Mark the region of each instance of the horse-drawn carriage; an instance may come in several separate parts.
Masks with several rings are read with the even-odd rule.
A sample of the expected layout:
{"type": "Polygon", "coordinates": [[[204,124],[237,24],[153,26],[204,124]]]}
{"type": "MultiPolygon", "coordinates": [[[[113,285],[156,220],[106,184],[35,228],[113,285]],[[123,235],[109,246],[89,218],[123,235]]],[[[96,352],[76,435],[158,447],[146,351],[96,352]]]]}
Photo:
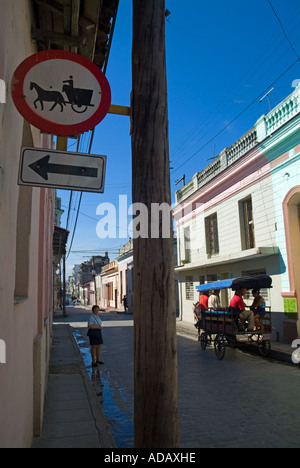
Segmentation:
{"type": "Polygon", "coordinates": [[[71,76],[70,79],[63,82],[62,92],[67,96],[68,100],[66,100],[60,91],[50,90],[46,90],[40,87],[37,83],[31,82],[30,85],[30,90],[35,90],[37,94],[37,97],[33,103],[35,108],[37,108],[37,103],[39,102],[41,106],[41,110],[44,111],[44,102],[52,102],[53,106],[49,110],[51,113],[58,104],[62,113],[65,105],[71,105],[72,110],[77,113],[84,113],[90,107],[94,107],[94,104],[91,103],[94,91],[87,89],[75,88],[74,85],[73,79],[71,76]]]}
{"type": "MultiPolygon", "coordinates": [[[[265,307],[260,321],[262,325],[260,329],[250,330],[241,327],[240,314],[240,310],[232,307],[224,308],[218,308],[218,310],[209,309],[201,311],[199,305],[194,310],[195,318],[198,320],[197,325],[201,347],[204,351],[210,344],[214,343],[215,352],[218,359],[222,360],[225,355],[226,346],[235,347],[242,344],[253,345],[257,347],[262,355],[266,357],[270,355],[271,345],[270,341],[272,329],[271,320],[271,311],[270,307],[265,307]]],[[[251,277],[243,277],[204,284],[196,287],[199,293],[203,293],[215,290],[230,289],[235,292],[242,288],[253,289],[272,288],[272,279],[267,275],[258,275],[251,277]]]]}

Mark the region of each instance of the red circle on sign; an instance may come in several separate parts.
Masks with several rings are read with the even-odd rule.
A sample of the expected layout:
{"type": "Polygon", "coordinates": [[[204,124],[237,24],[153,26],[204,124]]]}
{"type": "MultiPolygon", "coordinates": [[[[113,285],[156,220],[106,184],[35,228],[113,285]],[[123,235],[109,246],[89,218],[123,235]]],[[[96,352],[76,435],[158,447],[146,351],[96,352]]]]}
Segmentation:
{"type": "Polygon", "coordinates": [[[108,112],[111,104],[111,93],[110,86],[103,72],[91,61],[80,55],[65,51],[57,50],[58,51],[51,50],[40,52],[29,57],[19,65],[14,74],[12,80],[12,96],[15,106],[23,117],[31,124],[37,128],[49,134],[65,136],[70,136],[80,134],[95,128],[104,118],[108,112]],[[91,116],[87,119],[75,124],[70,125],[66,125],[54,122],[43,117],[37,113],[28,105],[24,91],[24,82],[28,73],[36,66],[49,60],[62,60],[74,62],[85,68],[94,76],[98,83],[101,90],[101,100],[99,105],[91,116]]]}

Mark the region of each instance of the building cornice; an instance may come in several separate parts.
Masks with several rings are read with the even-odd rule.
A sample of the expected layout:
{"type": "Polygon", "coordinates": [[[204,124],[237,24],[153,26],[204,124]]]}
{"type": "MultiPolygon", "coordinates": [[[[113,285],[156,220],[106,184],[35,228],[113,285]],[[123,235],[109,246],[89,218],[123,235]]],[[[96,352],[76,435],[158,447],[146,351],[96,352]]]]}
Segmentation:
{"type": "Polygon", "coordinates": [[[217,256],[209,258],[199,264],[199,262],[195,263],[188,263],[184,265],[178,266],[174,270],[181,273],[187,274],[191,271],[204,268],[226,264],[242,262],[253,260],[256,260],[279,254],[279,248],[275,246],[271,247],[261,247],[235,253],[235,254],[217,256]]]}

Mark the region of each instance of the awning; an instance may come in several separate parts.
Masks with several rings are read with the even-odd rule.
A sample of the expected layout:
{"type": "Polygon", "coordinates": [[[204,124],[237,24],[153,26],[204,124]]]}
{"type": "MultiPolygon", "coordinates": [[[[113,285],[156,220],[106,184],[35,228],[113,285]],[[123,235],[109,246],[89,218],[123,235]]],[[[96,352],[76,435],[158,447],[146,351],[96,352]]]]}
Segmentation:
{"type": "Polygon", "coordinates": [[[92,61],[101,69],[106,67],[109,55],[119,3],[120,0],[33,0],[33,9],[35,16],[35,24],[32,30],[32,37],[37,43],[38,51],[53,49],[54,50],[58,49],[69,50],[83,56],[92,61]]]}
{"type": "Polygon", "coordinates": [[[195,287],[200,292],[205,292],[213,290],[230,289],[230,288],[235,291],[245,286],[247,289],[251,289],[272,288],[272,278],[267,275],[257,275],[253,276],[240,277],[231,279],[227,279],[210,283],[208,283],[195,287]]]}
{"type": "Polygon", "coordinates": [[[208,259],[203,259],[199,265],[199,262],[195,263],[190,263],[182,265],[175,267],[175,271],[180,272],[185,272],[195,270],[200,270],[200,269],[213,267],[214,268],[223,265],[228,265],[240,262],[250,261],[255,260],[255,261],[265,259],[271,256],[279,254],[279,249],[276,245],[271,247],[261,247],[250,249],[246,251],[237,252],[233,254],[227,255],[218,255],[208,259]]]}

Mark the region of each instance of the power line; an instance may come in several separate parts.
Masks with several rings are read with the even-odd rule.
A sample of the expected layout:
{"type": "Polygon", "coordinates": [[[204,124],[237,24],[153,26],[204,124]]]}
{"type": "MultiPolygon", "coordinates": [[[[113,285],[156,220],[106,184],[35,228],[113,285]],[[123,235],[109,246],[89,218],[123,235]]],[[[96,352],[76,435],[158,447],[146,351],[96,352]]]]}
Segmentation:
{"type": "MultiPolygon", "coordinates": [[[[81,204],[83,193],[82,191],[80,194],[80,196],[77,211],[77,213],[75,223],[73,230],[73,233],[69,249],[68,253],[66,258],[68,259],[71,251],[75,235],[76,232],[79,215],[81,204]]],[[[89,146],[88,154],[91,154],[91,151],[95,133],[95,127],[92,131],[92,133],[89,146]]]]}
{"type": "MultiPolygon", "coordinates": [[[[227,110],[221,114],[221,110],[225,109],[230,100],[229,98],[228,101],[223,104],[219,103],[215,108],[213,114],[212,112],[202,119],[202,120],[194,130],[190,136],[191,137],[195,132],[199,135],[202,133],[200,140],[204,139],[205,135],[210,132],[211,129],[216,126],[217,123],[223,119],[226,114],[234,107],[232,106],[227,110]],[[216,112],[219,117],[215,121],[215,116],[216,112]],[[208,125],[212,123],[212,125],[208,125]]],[[[184,158],[188,151],[187,146],[182,155],[174,159],[174,155],[171,157],[173,165],[177,163],[184,158]]],[[[240,81],[246,76],[248,75],[251,70],[253,76],[255,75],[257,70],[260,70],[261,66],[257,66],[257,68],[253,73],[253,67],[249,69],[249,71],[242,77],[240,81]]],[[[284,56],[286,55],[286,49],[278,60],[272,64],[268,71],[284,56]]],[[[176,150],[174,154],[176,154],[188,139],[190,137],[187,137],[181,146],[176,150]]],[[[230,91],[230,93],[235,90],[235,85],[230,91]]],[[[264,71],[261,76],[264,77],[266,71],[264,71]]],[[[283,40],[282,43],[286,41],[283,40]]]]}
{"type": "Polygon", "coordinates": [[[77,226],[78,219],[79,215],[79,210],[82,198],[83,193],[81,191],[80,198],[77,213],[74,227],[73,232],[72,238],[69,249],[67,256],[67,260],[69,256],[71,251],[74,239],[77,226]]]}
{"type": "MultiPolygon", "coordinates": [[[[67,220],[66,229],[68,230],[70,215],[71,208],[73,196],[73,191],[71,191],[70,194],[69,206],[68,211],[67,220]]],[[[80,135],[77,141],[77,146],[76,151],[78,154],[79,148],[81,137],[81,135],[80,135]]]]}
{"type": "MultiPolygon", "coordinates": [[[[224,114],[220,115],[220,111],[224,109],[230,103],[230,98],[225,101],[224,97],[216,106],[214,106],[213,112],[209,112],[196,126],[189,135],[187,135],[172,154],[171,158],[172,160],[172,165],[177,165],[180,160],[184,159],[188,151],[187,144],[192,144],[192,147],[196,145],[196,142],[193,144],[196,136],[202,133],[205,132],[201,139],[208,133],[211,127],[208,130],[208,124],[212,122],[215,127],[216,121],[213,121],[215,113],[218,113],[219,117],[217,121],[221,120],[224,114]]],[[[244,78],[247,79],[244,85],[248,82],[251,76],[255,76],[257,72],[261,70],[262,66],[259,61],[264,65],[273,57],[275,53],[278,54],[279,47],[286,41],[281,39],[282,35],[278,34],[275,42],[275,38],[267,45],[265,51],[261,54],[259,59],[256,57],[255,61],[237,82],[226,94],[227,99],[232,92],[236,92],[242,87],[244,78]]],[[[292,32],[297,26],[293,27],[292,26],[296,19],[298,13],[293,12],[293,14],[289,19],[288,25],[292,27],[291,31],[292,32]]],[[[287,54],[285,50],[279,59],[287,54]]],[[[262,79],[265,75],[264,73],[261,75],[262,79]]],[[[271,66],[274,66],[276,62],[271,66]]]]}
{"type": "Polygon", "coordinates": [[[297,59],[293,64],[289,66],[286,70],[263,91],[244,109],[224,127],[213,137],[191,156],[186,160],[171,173],[172,174],[177,171],[198,154],[221,134],[234,122],[250,108],[254,103],[258,101],[263,93],[263,92],[267,92],[268,89],[274,85],[290,70],[297,64],[299,60],[297,59]]]}
{"type": "MultiPolygon", "coordinates": [[[[67,257],[68,258],[70,254],[74,239],[77,226],[80,209],[81,204],[82,200],[83,192],[81,192],[77,210],[77,213],[74,227],[73,234],[69,250],[67,257]]],[[[103,73],[106,74],[108,62],[109,52],[110,52],[113,34],[115,28],[116,20],[116,16],[113,21],[109,40],[107,58],[104,64],[103,73]]],[[[95,133],[95,127],[92,131],[92,133],[89,146],[88,154],[91,154],[91,151],[95,133]]],[[[79,144],[78,142],[77,151],[78,153],[79,144]]],[[[117,0],[117,3],[119,3],[119,0],[117,0]]],[[[69,210],[71,209],[69,204],[69,210]]]]}
{"type": "Polygon", "coordinates": [[[104,248],[100,250],[93,249],[95,250],[86,250],[72,251],[72,254],[77,254],[81,253],[81,254],[85,253],[92,254],[98,254],[108,252],[114,253],[118,253],[119,251],[119,249],[117,248],[104,248]]]}
{"type": "MultiPolygon", "coordinates": [[[[105,221],[104,225],[118,229],[119,231],[121,230],[125,232],[127,232],[128,228],[122,227],[121,227],[117,225],[112,224],[105,221]]],[[[87,218],[93,220],[98,222],[96,223],[103,223],[103,220],[100,219],[100,220],[85,213],[81,211],[79,211],[79,214],[87,218]]],[[[74,208],[72,208],[72,211],[76,211],[76,209],[74,208]]],[[[62,207],[67,207],[64,205],[62,205],[62,207]]]]}
{"type": "Polygon", "coordinates": [[[291,48],[296,56],[298,61],[300,61],[299,55],[298,54],[290,40],[280,19],[271,1],[272,0],[267,0],[272,10],[278,21],[285,36],[290,45],[291,48]]]}

